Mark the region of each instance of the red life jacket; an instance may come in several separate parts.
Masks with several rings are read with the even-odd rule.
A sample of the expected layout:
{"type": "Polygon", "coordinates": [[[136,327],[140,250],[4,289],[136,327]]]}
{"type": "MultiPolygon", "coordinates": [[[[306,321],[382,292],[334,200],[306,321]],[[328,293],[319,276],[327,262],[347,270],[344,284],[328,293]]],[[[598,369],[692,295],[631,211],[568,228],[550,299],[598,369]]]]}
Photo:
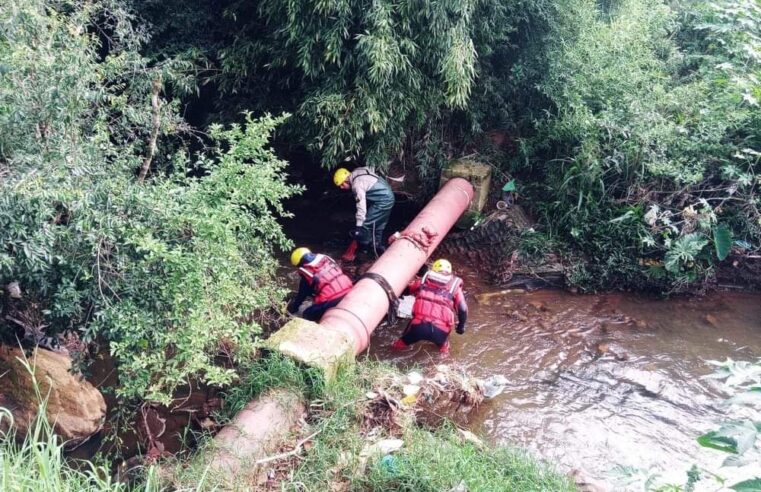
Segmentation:
{"type": "Polygon", "coordinates": [[[312,262],[304,264],[299,270],[300,274],[315,291],[314,300],[316,304],[333,300],[342,296],[349,292],[353,285],[351,279],[343,273],[341,269],[333,259],[325,255],[317,254],[315,258],[312,262]]]}
{"type": "Polygon", "coordinates": [[[412,324],[418,324],[428,322],[449,333],[455,324],[455,295],[462,282],[460,278],[453,275],[444,275],[429,271],[423,278],[413,306],[412,315],[412,324]]]}

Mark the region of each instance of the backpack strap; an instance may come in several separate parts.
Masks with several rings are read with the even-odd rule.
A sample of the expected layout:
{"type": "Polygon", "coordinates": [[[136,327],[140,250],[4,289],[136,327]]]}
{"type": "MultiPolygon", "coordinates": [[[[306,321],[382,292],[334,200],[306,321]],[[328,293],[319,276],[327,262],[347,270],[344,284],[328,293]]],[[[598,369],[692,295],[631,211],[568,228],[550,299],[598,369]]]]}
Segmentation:
{"type": "Polygon", "coordinates": [[[362,176],[369,176],[367,175],[377,178],[375,179],[380,179],[380,178],[377,174],[365,167],[366,168],[363,168],[361,173],[351,177],[351,184],[353,185],[354,180],[359,177],[362,176]]]}

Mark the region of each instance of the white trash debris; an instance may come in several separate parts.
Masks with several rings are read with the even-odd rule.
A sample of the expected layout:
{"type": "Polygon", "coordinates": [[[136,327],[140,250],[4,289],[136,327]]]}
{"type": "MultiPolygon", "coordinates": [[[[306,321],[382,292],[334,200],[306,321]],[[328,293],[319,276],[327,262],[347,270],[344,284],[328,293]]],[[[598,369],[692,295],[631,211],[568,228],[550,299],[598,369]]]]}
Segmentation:
{"type": "Polygon", "coordinates": [[[412,385],[404,385],[403,388],[403,394],[406,396],[413,396],[417,395],[420,390],[420,386],[410,384],[412,385]]]}
{"type": "Polygon", "coordinates": [[[372,444],[366,444],[360,452],[357,466],[354,471],[354,474],[359,475],[364,474],[367,467],[368,458],[370,459],[380,455],[388,455],[397,451],[403,447],[404,443],[402,440],[396,439],[385,439],[372,444]]]}
{"type": "Polygon", "coordinates": [[[414,385],[418,385],[424,378],[422,374],[416,371],[413,371],[408,374],[407,375],[407,379],[409,383],[410,384],[414,385]]]}
{"type": "Polygon", "coordinates": [[[449,490],[449,492],[469,492],[469,490],[464,480],[460,480],[462,481],[456,486],[449,490]]]}
{"type": "Polygon", "coordinates": [[[360,453],[360,457],[371,457],[375,455],[383,455],[390,454],[397,451],[403,447],[404,443],[402,440],[396,439],[384,439],[373,444],[365,446],[360,453]]]}
{"type": "Polygon", "coordinates": [[[489,399],[494,398],[503,392],[508,381],[504,376],[500,375],[493,375],[484,381],[484,398],[489,399]]]}
{"type": "Polygon", "coordinates": [[[403,318],[407,319],[412,318],[412,311],[415,299],[415,296],[408,295],[410,296],[404,296],[399,299],[399,304],[397,308],[397,315],[399,318],[403,318]]]}

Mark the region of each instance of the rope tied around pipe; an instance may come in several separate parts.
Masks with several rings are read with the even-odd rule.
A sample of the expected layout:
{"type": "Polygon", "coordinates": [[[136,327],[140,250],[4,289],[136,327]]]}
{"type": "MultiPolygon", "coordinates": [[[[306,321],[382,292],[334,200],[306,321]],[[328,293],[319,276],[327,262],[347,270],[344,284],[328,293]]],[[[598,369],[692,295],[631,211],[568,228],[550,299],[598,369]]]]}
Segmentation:
{"type": "Polygon", "coordinates": [[[397,232],[389,238],[389,244],[401,239],[409,241],[418,249],[427,255],[429,251],[428,251],[438,234],[435,230],[428,226],[423,226],[420,231],[410,231],[406,230],[402,232],[397,232]]]}
{"type": "Polygon", "coordinates": [[[372,280],[384,290],[389,302],[389,308],[386,315],[386,319],[390,326],[397,322],[397,312],[399,304],[399,300],[388,281],[382,275],[371,272],[365,272],[358,280],[367,279],[372,280]]]}

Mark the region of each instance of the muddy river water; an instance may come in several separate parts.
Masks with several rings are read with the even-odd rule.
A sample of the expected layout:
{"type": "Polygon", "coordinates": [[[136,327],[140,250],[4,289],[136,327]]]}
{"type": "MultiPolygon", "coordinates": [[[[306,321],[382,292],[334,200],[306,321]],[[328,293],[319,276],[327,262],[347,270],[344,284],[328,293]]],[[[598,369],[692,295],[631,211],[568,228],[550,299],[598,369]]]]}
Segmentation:
{"type": "MultiPolygon", "coordinates": [[[[720,381],[703,378],[714,371],[707,360],[755,360],[761,356],[761,295],[718,293],[702,298],[661,300],[628,294],[576,295],[560,291],[505,294],[479,304],[474,295],[496,290],[482,283],[474,272],[464,272],[470,315],[466,335],[452,335],[452,354],[444,360],[432,345],[420,344],[404,352],[392,352],[389,347],[402,328],[382,325],[376,332],[368,356],[394,362],[404,368],[445,362],[462,366],[468,373],[481,377],[502,374],[509,382],[504,392],[484,406],[471,426],[495,441],[516,444],[555,464],[563,471],[580,468],[593,478],[605,481],[614,490],[643,490],[642,482],[651,476],[658,483],[684,484],[693,463],[731,480],[761,474],[761,462],[740,468],[719,468],[726,454],[698,446],[695,438],[733,416],[734,409],[721,404],[728,397],[720,381]]],[[[700,480],[697,490],[719,490],[715,480],[700,480]]]]}

